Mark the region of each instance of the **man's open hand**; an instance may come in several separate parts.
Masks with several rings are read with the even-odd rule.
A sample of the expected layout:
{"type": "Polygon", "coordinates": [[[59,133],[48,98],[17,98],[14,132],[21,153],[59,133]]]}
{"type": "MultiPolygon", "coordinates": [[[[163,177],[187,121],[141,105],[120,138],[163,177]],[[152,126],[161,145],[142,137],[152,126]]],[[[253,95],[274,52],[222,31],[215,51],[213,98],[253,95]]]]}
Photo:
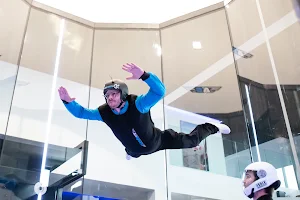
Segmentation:
{"type": "Polygon", "coordinates": [[[132,63],[130,64],[126,63],[128,64],[123,65],[122,69],[132,74],[132,76],[130,77],[125,78],[128,80],[138,79],[143,75],[144,71],[143,69],[139,67],[132,63]]]}
{"type": "Polygon", "coordinates": [[[58,90],[60,98],[62,99],[60,100],[63,100],[69,103],[75,100],[75,98],[71,98],[67,91],[64,87],[60,87],[58,90]]]}

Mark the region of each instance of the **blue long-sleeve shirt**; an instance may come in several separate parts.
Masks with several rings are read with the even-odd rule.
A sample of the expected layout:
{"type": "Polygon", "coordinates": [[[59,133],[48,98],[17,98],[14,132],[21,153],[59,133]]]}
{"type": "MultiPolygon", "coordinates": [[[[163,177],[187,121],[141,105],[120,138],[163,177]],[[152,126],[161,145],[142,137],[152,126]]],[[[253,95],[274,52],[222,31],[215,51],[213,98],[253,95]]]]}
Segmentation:
{"type": "MultiPolygon", "coordinates": [[[[156,75],[152,73],[148,73],[151,75],[145,80],[144,80],[148,85],[150,87],[148,92],[146,94],[140,95],[137,97],[136,102],[136,106],[138,110],[142,113],[146,113],[147,112],[160,100],[164,97],[165,93],[165,87],[164,85],[156,75]]],[[[75,101],[72,101],[72,102],[64,104],[68,111],[74,116],[78,118],[92,120],[96,120],[103,121],[98,109],[91,109],[85,108],[79,104],[75,101]]],[[[114,110],[113,111],[117,116],[126,112],[128,108],[128,102],[126,101],[125,105],[120,111],[120,113],[114,110]]]]}

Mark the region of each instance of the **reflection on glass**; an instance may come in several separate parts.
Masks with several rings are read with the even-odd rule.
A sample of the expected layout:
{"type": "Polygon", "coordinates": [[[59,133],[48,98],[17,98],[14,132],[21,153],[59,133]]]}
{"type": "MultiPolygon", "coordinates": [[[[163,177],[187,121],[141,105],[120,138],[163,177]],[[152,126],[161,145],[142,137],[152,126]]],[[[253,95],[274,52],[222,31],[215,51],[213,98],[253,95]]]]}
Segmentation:
{"type": "Polygon", "coordinates": [[[12,0],[10,1],[5,1],[1,2],[0,13],[0,26],[3,27],[0,33],[0,133],[4,134],[6,130],[7,126],[12,98],[15,85],[16,83],[16,87],[22,87],[22,85],[27,83],[19,81],[16,82],[16,77],[18,68],[19,54],[21,50],[22,44],[24,37],[24,33],[27,21],[27,17],[29,9],[29,6],[25,2],[17,0],[12,0]],[[15,8],[19,8],[17,13],[14,12],[15,8]]]}
{"type": "Polygon", "coordinates": [[[251,122],[251,127],[253,131],[255,144],[256,150],[256,154],[258,159],[257,161],[261,162],[261,157],[259,149],[259,147],[257,139],[257,134],[255,126],[255,123],[253,117],[253,112],[252,108],[251,101],[249,93],[249,90],[247,85],[245,85],[245,91],[247,99],[248,104],[249,114],[251,122]]]}
{"type": "MultiPolygon", "coordinates": [[[[61,84],[70,86],[72,92],[72,87],[79,90],[83,93],[88,94],[89,72],[91,59],[92,39],[92,30],[77,24],[68,21],[57,16],[34,9],[31,9],[26,35],[26,40],[23,47],[22,53],[13,100],[5,139],[1,144],[1,164],[4,177],[11,173],[15,174],[15,179],[16,187],[12,189],[21,199],[29,199],[35,195],[34,187],[38,182],[44,187],[54,188],[79,176],[84,173],[83,168],[87,161],[83,162],[84,155],[77,146],[85,140],[86,134],[86,122],[81,122],[72,123],[73,117],[61,111],[64,107],[57,93],[57,89],[61,84]],[[77,62],[77,56],[78,52],[83,52],[79,63],[84,69],[78,81],[65,75],[69,74],[71,65],[73,73],[73,62],[77,62]],[[85,43],[81,49],[75,49],[67,43],[63,43],[77,37],[81,35],[85,43]],[[78,33],[71,34],[67,31],[75,27],[78,33]],[[79,84],[83,82],[88,85],[79,84]]],[[[49,195],[54,192],[55,188],[49,195]]],[[[79,67],[77,70],[83,69],[79,67]]]]}
{"type": "MultiPolygon", "coordinates": [[[[165,28],[161,31],[163,54],[164,81],[167,89],[167,94],[165,100],[166,104],[165,109],[167,128],[173,128],[177,131],[185,133],[189,133],[196,125],[207,122],[223,123],[227,125],[232,129],[230,135],[212,135],[208,137],[195,148],[178,150],[172,150],[168,151],[169,159],[168,171],[179,170],[177,167],[182,167],[182,173],[191,173],[193,177],[201,178],[199,171],[207,171],[214,174],[218,174],[240,178],[243,172],[244,167],[248,165],[251,161],[247,132],[237,77],[237,73],[235,67],[232,55],[232,47],[230,41],[226,19],[226,14],[224,8],[208,14],[188,20],[183,23],[165,28]],[[213,26],[207,27],[205,21],[214,21],[213,26]],[[211,35],[215,33],[219,33],[217,42],[211,35]],[[205,27],[205,34],[202,30],[201,27],[205,27]]],[[[168,177],[176,177],[176,174],[169,172],[168,177]]]]}
{"type": "MultiPolygon", "coordinates": [[[[209,167],[207,149],[207,143],[205,138],[198,146],[197,146],[191,149],[184,149],[182,150],[183,156],[183,166],[186,167],[198,169],[202,170],[209,171],[209,167]]],[[[188,122],[182,121],[180,123],[181,131],[179,131],[188,134],[197,126],[196,124],[192,124],[188,122]]]]}
{"type": "Polygon", "coordinates": [[[277,174],[279,179],[281,182],[281,187],[282,187],[286,188],[285,179],[283,172],[283,169],[281,168],[277,169],[275,170],[277,170],[277,174]]]}
{"type": "MultiPolygon", "coordinates": [[[[234,52],[235,59],[237,64],[238,78],[242,94],[244,111],[245,113],[253,161],[265,161],[274,165],[280,172],[280,176],[284,183],[283,185],[289,188],[287,182],[295,177],[297,171],[286,126],[278,91],[277,90],[272,64],[270,57],[271,53],[279,56],[288,54],[282,54],[282,52],[287,52],[291,53],[290,49],[285,51],[281,48],[286,45],[286,39],[269,52],[262,26],[262,24],[265,24],[271,43],[287,28],[291,25],[292,16],[288,15],[289,2],[277,2],[272,5],[273,9],[270,9],[270,4],[259,0],[260,5],[255,4],[259,1],[232,1],[226,9],[228,16],[228,20],[233,42],[233,46],[241,52],[252,55],[249,57],[243,57],[234,52]],[[291,178],[285,176],[285,171],[279,170],[291,165],[291,178]],[[240,15],[240,10],[244,10],[248,14],[240,15]],[[260,7],[263,9],[263,19],[261,19],[260,7]],[[270,12],[275,9],[279,12],[270,12]],[[243,35],[239,30],[243,29],[243,35]],[[281,21],[285,17],[285,22],[281,21]],[[264,19],[264,23],[260,22],[264,19]]],[[[285,67],[290,65],[284,60],[278,72],[279,76],[287,71],[293,73],[298,70],[289,70],[285,67]]],[[[292,77],[285,76],[287,79],[281,79],[290,83],[292,77]]],[[[290,101],[286,101],[286,105],[290,104],[290,101]]],[[[283,90],[283,93],[287,92],[283,90]]]]}
{"type": "MultiPolygon", "coordinates": [[[[17,77],[18,63],[24,35],[25,28],[26,26],[29,7],[25,2],[17,0],[12,0],[10,1],[1,1],[0,12],[0,25],[2,28],[0,32],[0,108],[0,149],[1,153],[0,158],[0,177],[1,199],[8,197],[8,196],[15,200],[23,199],[21,193],[23,188],[31,183],[37,181],[37,174],[33,171],[27,171],[23,169],[27,158],[23,158],[16,150],[11,147],[9,152],[16,157],[11,157],[4,151],[6,143],[5,139],[9,139],[5,136],[8,122],[10,117],[10,111],[14,90],[27,84],[25,81],[16,81],[17,77]],[[13,168],[12,165],[19,165],[19,168],[13,168]],[[17,7],[18,12],[14,11],[17,7]]],[[[17,145],[13,141],[10,145],[17,145]]]]}
{"type": "Polygon", "coordinates": [[[239,77],[243,95],[245,99],[244,104],[245,108],[249,108],[245,111],[248,121],[248,127],[253,156],[254,161],[259,161],[259,159],[266,161],[274,165],[277,169],[292,165],[294,176],[284,176],[286,182],[293,177],[295,177],[296,169],[294,164],[294,160],[286,127],[283,117],[282,110],[277,90],[275,84],[262,84],[253,80],[249,80],[241,76],[239,77]]]}
{"type": "MultiPolygon", "coordinates": [[[[46,170],[44,170],[45,168],[47,156],[49,138],[50,130],[52,122],[52,116],[54,104],[54,99],[56,96],[56,88],[58,72],[61,52],[65,25],[65,21],[66,20],[62,19],[60,25],[60,30],[55,60],[54,72],[52,85],[51,90],[51,95],[49,109],[47,122],[46,133],[44,144],[43,154],[42,159],[41,167],[40,182],[43,186],[48,186],[48,180],[47,183],[44,177],[45,177],[46,170]]],[[[39,195],[39,199],[41,199],[41,195],[39,195]]]]}
{"type": "Polygon", "coordinates": [[[41,182],[43,186],[48,186],[50,187],[57,183],[62,184],[62,180],[66,181],[69,174],[73,172],[83,170],[84,157],[85,153],[84,148],[70,148],[54,145],[48,145],[47,155],[45,168],[41,170],[42,161],[44,157],[43,152],[44,144],[40,142],[36,142],[15,137],[6,136],[4,141],[4,136],[2,135],[1,143],[6,145],[1,147],[2,156],[1,154],[0,170],[1,178],[0,182],[10,189],[17,196],[22,199],[25,199],[35,195],[34,187],[36,183],[41,182]]]}
{"type": "Polygon", "coordinates": [[[287,178],[287,187],[291,189],[299,190],[298,184],[296,179],[294,166],[293,165],[289,165],[289,166],[284,167],[284,169],[283,169],[287,178]]]}
{"type": "MultiPolygon", "coordinates": [[[[0,100],[0,133],[5,133],[9,116],[10,107],[13,95],[14,88],[15,86],[17,69],[18,69],[16,65],[6,62],[1,60],[1,56],[0,58],[0,72],[1,70],[0,77],[0,93],[1,91],[0,100]],[[1,94],[6,94],[4,95],[1,94]]],[[[17,88],[19,82],[17,82],[17,88]]]]}
{"type": "Polygon", "coordinates": [[[286,112],[287,118],[282,120],[287,120],[287,132],[290,133],[286,135],[287,140],[291,143],[291,150],[293,153],[294,161],[293,170],[297,173],[298,185],[300,184],[300,162],[299,158],[300,154],[299,141],[299,121],[300,117],[299,112],[299,61],[300,61],[299,57],[300,49],[299,50],[300,41],[298,36],[300,32],[299,19],[295,13],[296,6],[294,1],[281,2],[279,1],[272,4],[273,9],[278,10],[274,13],[269,11],[269,7],[265,2],[261,1],[260,3],[263,16],[263,20],[266,24],[266,28],[269,34],[269,42],[273,60],[274,58],[274,71],[277,72],[278,80],[283,99],[282,107],[286,112]]]}

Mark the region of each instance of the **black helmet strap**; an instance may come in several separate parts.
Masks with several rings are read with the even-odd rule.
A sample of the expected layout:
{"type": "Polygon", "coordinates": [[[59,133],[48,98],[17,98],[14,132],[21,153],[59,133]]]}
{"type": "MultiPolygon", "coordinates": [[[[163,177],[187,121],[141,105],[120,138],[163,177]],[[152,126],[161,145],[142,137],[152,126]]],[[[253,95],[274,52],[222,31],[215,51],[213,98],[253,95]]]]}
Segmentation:
{"type": "Polygon", "coordinates": [[[121,98],[121,101],[118,107],[116,108],[120,108],[124,102],[121,98]]]}

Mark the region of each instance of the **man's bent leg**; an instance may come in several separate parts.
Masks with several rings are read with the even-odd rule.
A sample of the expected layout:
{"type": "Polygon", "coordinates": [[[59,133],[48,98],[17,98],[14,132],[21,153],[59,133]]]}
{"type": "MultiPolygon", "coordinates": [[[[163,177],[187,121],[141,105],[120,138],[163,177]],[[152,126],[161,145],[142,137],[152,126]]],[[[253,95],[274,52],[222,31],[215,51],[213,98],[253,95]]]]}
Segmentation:
{"type": "Polygon", "coordinates": [[[165,130],[162,135],[162,144],[160,148],[160,150],[167,149],[178,149],[191,148],[195,147],[200,144],[202,140],[203,140],[210,135],[216,133],[220,130],[215,126],[213,124],[205,123],[206,124],[197,125],[193,131],[189,134],[180,133],[173,131],[175,130],[169,129],[165,130]]]}
{"type": "Polygon", "coordinates": [[[129,151],[126,148],[125,151],[132,157],[137,158],[141,156],[142,155],[146,155],[154,153],[161,150],[170,149],[177,149],[192,148],[198,146],[201,142],[203,140],[210,135],[216,133],[220,130],[215,125],[208,123],[204,123],[206,124],[197,125],[193,131],[192,130],[190,134],[180,133],[182,132],[177,132],[171,129],[167,129],[164,131],[158,130],[156,130],[160,132],[161,139],[158,144],[157,148],[153,149],[153,150],[146,153],[137,154],[129,151]]]}

